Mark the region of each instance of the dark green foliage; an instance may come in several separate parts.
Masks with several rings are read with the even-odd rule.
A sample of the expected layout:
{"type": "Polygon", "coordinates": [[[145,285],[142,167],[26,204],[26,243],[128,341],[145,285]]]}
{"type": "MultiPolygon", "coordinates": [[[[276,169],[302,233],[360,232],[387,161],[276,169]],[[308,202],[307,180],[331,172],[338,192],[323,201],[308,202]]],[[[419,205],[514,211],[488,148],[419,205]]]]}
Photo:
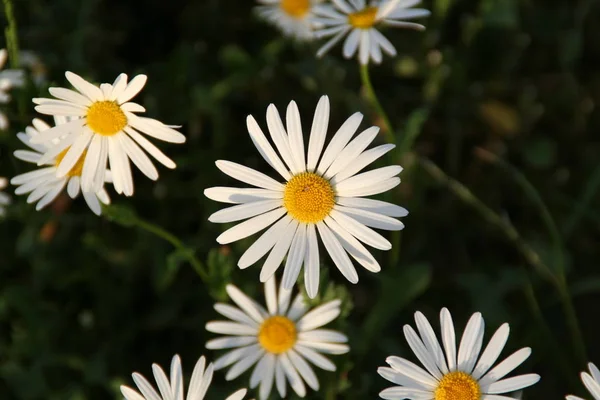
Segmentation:
{"type": "MultiPolygon", "coordinates": [[[[65,69],[97,82],[112,82],[120,72],[148,74],[149,82],[137,101],[146,107],[148,116],[181,126],[189,141],[183,145],[158,144],[179,165],[176,170],[161,169],[156,183],[135,172],[135,197],[110,196],[119,208],[119,223],[93,216],[81,198],[73,203],[63,197],[41,213],[17,197],[0,226],[0,399],[118,399],[120,383],[132,384],[131,371],[150,375],[152,361],[167,366],[173,354],[180,353],[187,375],[200,354],[216,357],[203,346],[213,336],[203,329],[206,322],[217,317],[212,303],[226,300],[225,285],[231,281],[256,299],[262,299],[258,265],[240,272],[235,263],[253,237],[222,248],[214,240],[225,227],[209,223],[207,217],[221,206],[203,197],[204,188],[233,182],[215,168],[215,159],[228,159],[269,172],[247,135],[244,118],[252,113],[263,126],[267,104],[274,103],[281,109],[292,99],[297,100],[306,128],[320,94],[330,95],[333,128],[358,109],[367,115],[362,126],[378,122],[361,93],[357,62],[342,60],[339,45],[320,61],[314,57],[318,44],[294,44],[254,17],[251,0],[14,0],[20,48],[35,51],[47,67],[48,86],[66,86],[65,69]],[[125,226],[135,214],[164,228],[184,241],[180,250],[145,231],[125,226]],[[187,260],[192,248],[208,272],[210,284],[207,288],[187,260]]],[[[402,325],[413,322],[413,312],[420,310],[437,326],[440,307],[448,306],[460,331],[473,311],[481,311],[486,321],[486,341],[503,322],[510,322],[511,334],[504,356],[523,346],[533,347],[533,355],[518,371],[540,373],[542,381],[524,393],[524,399],[559,399],[569,392],[584,395],[578,376],[587,360],[600,363],[598,310],[600,242],[600,135],[600,3],[592,0],[425,0],[425,7],[433,11],[425,32],[386,30],[400,55],[371,68],[373,85],[399,134],[411,137],[402,151],[412,150],[435,161],[445,172],[470,188],[487,206],[511,222],[547,265],[555,268],[555,245],[535,204],[506,170],[480,156],[479,146],[501,156],[525,175],[539,192],[558,226],[566,253],[566,274],[588,352],[586,360],[577,358],[556,289],[537,274],[502,232],[429,177],[410,157],[403,158],[402,184],[384,198],[410,209],[402,235],[390,235],[396,248],[389,253],[374,251],[383,268],[378,275],[361,270],[359,285],[348,284],[325,256],[321,292],[325,300],[334,294],[348,300],[343,318],[334,325],[349,334],[352,353],[331,358],[338,364],[338,373],[320,373],[322,392],[309,394],[309,398],[373,399],[387,384],[375,371],[392,353],[415,360],[402,335],[402,325]]],[[[10,155],[22,146],[15,136],[35,115],[30,97],[47,95],[47,89],[33,86],[12,93],[16,100],[10,105],[11,129],[0,133],[0,176],[14,176],[31,168],[10,155]]],[[[232,388],[218,373],[209,398],[225,398],[232,388]]],[[[245,375],[232,386],[244,387],[249,377],[245,375]]]]}

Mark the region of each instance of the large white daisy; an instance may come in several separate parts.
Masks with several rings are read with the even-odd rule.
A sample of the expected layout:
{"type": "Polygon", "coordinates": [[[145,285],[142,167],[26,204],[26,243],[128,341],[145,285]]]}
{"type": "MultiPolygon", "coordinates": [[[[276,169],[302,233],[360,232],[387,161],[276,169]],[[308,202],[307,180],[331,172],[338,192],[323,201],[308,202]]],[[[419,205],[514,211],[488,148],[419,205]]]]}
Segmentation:
{"type": "Polygon", "coordinates": [[[210,322],[206,325],[206,329],[211,332],[227,335],[207,342],[206,347],[210,349],[233,349],[215,361],[215,370],[233,365],[225,376],[227,380],[235,379],[255,364],[250,380],[250,387],[254,388],[260,385],[259,393],[260,399],[268,399],[274,382],[281,397],[286,397],[287,381],[299,397],[304,397],[306,393],[305,383],[314,390],[319,390],[319,382],[309,362],[325,370],[335,371],[335,364],[319,353],[334,354],[343,354],[349,351],[346,336],[336,331],[320,328],[339,316],[341,302],[337,300],[330,301],[308,312],[308,309],[300,293],[291,301],[292,291],[281,287],[278,294],[274,277],[265,283],[265,293],[267,310],[232,285],[227,285],[227,293],[239,308],[226,304],[215,304],[216,311],[231,320],[210,322]]]}
{"type": "MultiPolygon", "coordinates": [[[[593,363],[589,363],[588,365],[590,373],[584,372],[581,373],[581,377],[582,381],[592,396],[596,400],[600,400],[600,371],[593,363]]],[[[584,399],[573,395],[569,395],[565,397],[568,400],[584,400],[584,399]]]]}
{"type": "MultiPolygon", "coordinates": [[[[57,169],[69,148],[65,148],[64,150],[51,159],[44,162],[43,167],[11,178],[11,184],[19,186],[14,192],[18,195],[30,193],[27,199],[28,203],[38,202],[35,209],[39,210],[49,204],[66,188],[70,197],[74,199],[82,192],[84,198],[90,209],[97,215],[101,215],[101,207],[100,202],[104,204],[110,204],[110,199],[103,186],[105,182],[110,182],[110,171],[97,169],[98,174],[94,179],[101,181],[100,190],[94,193],[81,190],[81,177],[84,166],[85,153],[80,157],[69,171],[63,177],[57,177],[57,169]]],[[[44,132],[52,129],[48,124],[39,119],[34,119],[31,126],[27,127],[25,131],[17,134],[18,138],[32,150],[18,150],[14,152],[15,157],[26,162],[37,163],[48,150],[60,145],[60,139],[54,139],[50,143],[38,144],[33,144],[32,140],[44,132]]],[[[69,123],[65,117],[56,117],[55,121],[57,126],[69,123]]]]}
{"type": "Polygon", "coordinates": [[[401,230],[405,226],[395,218],[408,215],[404,208],[388,203],[363,197],[377,194],[390,190],[401,182],[397,176],[403,169],[399,166],[389,166],[358,174],[364,168],[396,146],[388,144],[365,150],[377,135],[379,127],[370,127],[351,140],[362,120],[362,114],[356,113],[346,120],[323,151],[329,118],[329,99],[323,95],[317,106],[309,139],[307,157],[299,111],[295,102],[290,102],[286,115],[287,131],[275,106],[271,104],[267,111],[267,123],[270,135],[281,157],[275,151],[252,116],[248,116],[247,125],[251,139],[261,155],[284,179],[286,183],[281,183],[260,172],[230,161],[219,160],[215,163],[221,171],[237,180],[250,184],[255,188],[216,187],[205,190],[205,195],[214,200],[237,205],[219,211],[208,217],[211,222],[226,223],[248,219],[227,230],[216,239],[221,244],[230,243],[254,234],[270,226],[247,250],[237,263],[240,268],[247,268],[269,252],[260,274],[260,281],[265,282],[274,274],[287,254],[282,285],[290,290],[296,281],[303,264],[307,293],[313,299],[318,292],[320,263],[317,230],[327,251],[342,274],[352,283],[358,282],[358,274],[348,254],[369,271],[378,272],[381,267],[361,242],[378,249],[389,250],[392,246],[390,242],[369,227],[388,230],[401,230]]]}
{"type": "Polygon", "coordinates": [[[154,181],[158,178],[158,173],[152,162],[143,149],[168,168],[175,168],[175,163],[144,137],[142,133],[160,140],[176,143],[185,143],[185,136],[157,120],[139,116],[134,113],[145,112],[144,107],[129,101],[144,88],[147,79],[146,75],[138,75],[129,82],[126,74],[120,74],[113,84],[104,83],[97,87],[71,72],[66,72],[66,77],[77,91],[63,88],[49,88],[50,93],[58,99],[37,98],[33,101],[38,104],[35,109],[42,114],[75,117],[71,121],[48,130],[32,139],[33,144],[50,143],[53,139],[65,137],[58,145],[50,148],[37,164],[43,164],[69,148],[57,167],[57,177],[65,177],[85,152],[81,180],[83,191],[97,192],[101,187],[101,182],[95,176],[102,176],[109,160],[113,176],[115,190],[128,196],[134,193],[132,174],[129,159],[147,176],[154,181]]]}
{"type": "Polygon", "coordinates": [[[409,325],[404,325],[404,334],[410,347],[425,369],[403,358],[392,356],[385,359],[391,368],[381,366],[377,372],[386,379],[398,385],[384,390],[379,394],[382,399],[399,400],[403,399],[416,400],[499,400],[517,398],[506,394],[531,386],[541,379],[538,374],[528,374],[502,379],[526,360],[532,352],[530,348],[520,349],[492,368],[506,344],[509,334],[509,325],[505,323],[493,335],[484,351],[480,354],[483,342],[484,328],[484,321],[480,313],[475,313],[468,322],[461,339],[457,355],[455,331],[450,312],[445,307],[440,314],[442,348],[431,325],[421,312],[416,312],[415,317],[418,333],[409,325]]]}
{"type": "MultiPolygon", "coordinates": [[[[8,69],[2,70],[7,60],[8,54],[6,49],[0,49],[0,103],[5,104],[10,101],[11,97],[8,93],[9,90],[15,87],[23,86],[24,82],[24,70],[8,69]]],[[[4,112],[0,111],[0,130],[8,129],[8,119],[4,112]]]]}
{"type": "Polygon", "coordinates": [[[9,203],[10,205],[10,196],[5,193],[2,192],[3,189],[6,188],[7,184],[7,180],[4,178],[0,177],[0,216],[4,216],[6,211],[5,208],[9,203]]]}
{"type": "Polygon", "coordinates": [[[343,54],[345,58],[351,58],[358,50],[358,58],[361,64],[366,65],[371,60],[378,64],[382,62],[382,51],[391,56],[396,56],[396,50],[389,40],[375,28],[381,25],[395,27],[409,28],[421,30],[426,29],[423,25],[404,21],[430,15],[430,11],[423,9],[410,9],[414,5],[419,4],[422,0],[372,0],[368,5],[366,0],[332,0],[333,6],[324,6],[316,9],[317,18],[313,21],[321,28],[314,33],[317,38],[321,38],[333,36],[329,41],[318,50],[317,56],[321,57],[326,53],[345,36],[348,34],[343,47],[343,54]]]}
{"type": "MultiPolygon", "coordinates": [[[[152,364],[152,370],[159,392],[140,374],[135,371],[132,375],[133,379],[140,392],[121,384],[121,392],[127,400],[183,400],[184,396],[184,391],[183,374],[180,357],[176,355],[171,359],[170,380],[161,367],[156,364],[152,364]]],[[[212,363],[206,366],[206,360],[203,355],[197,362],[194,368],[187,393],[186,400],[203,400],[212,380],[214,368],[212,363]]],[[[241,389],[226,398],[226,400],[239,400],[243,399],[247,391],[246,389],[241,389]]]]}
{"type": "Polygon", "coordinates": [[[314,38],[312,18],[314,18],[314,11],[317,5],[323,2],[323,0],[257,0],[261,5],[256,7],[257,12],[262,18],[276,26],[286,35],[301,40],[309,40],[314,38]]]}

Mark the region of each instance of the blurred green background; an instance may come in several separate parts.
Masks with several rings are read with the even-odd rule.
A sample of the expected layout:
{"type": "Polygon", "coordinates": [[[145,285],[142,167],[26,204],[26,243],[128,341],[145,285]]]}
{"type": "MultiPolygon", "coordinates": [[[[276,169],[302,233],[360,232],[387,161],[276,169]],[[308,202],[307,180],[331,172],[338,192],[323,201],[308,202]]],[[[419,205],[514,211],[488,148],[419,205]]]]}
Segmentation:
{"type": "MultiPolygon", "coordinates": [[[[511,334],[504,356],[521,347],[532,346],[534,355],[516,372],[539,372],[542,382],[524,392],[524,399],[564,398],[566,393],[585,394],[577,376],[588,359],[600,363],[598,308],[600,282],[597,261],[600,257],[600,135],[600,3],[592,0],[425,0],[423,6],[432,10],[425,32],[385,30],[400,55],[371,68],[373,83],[400,137],[414,137],[413,153],[432,160],[447,174],[461,182],[521,236],[511,241],[497,223],[492,223],[423,170],[412,154],[392,160],[403,164],[402,184],[385,198],[410,209],[401,243],[396,234],[392,252],[373,251],[383,267],[378,275],[361,270],[358,286],[346,282],[324,256],[323,287],[348,299],[345,317],[333,325],[349,334],[352,353],[334,358],[338,373],[319,373],[323,391],[309,394],[308,398],[373,398],[389,384],[375,372],[391,354],[415,360],[402,335],[402,325],[413,322],[413,312],[420,310],[438,327],[439,308],[449,306],[459,331],[473,312],[481,310],[486,321],[486,341],[502,322],[510,322],[511,334]],[[587,357],[578,354],[570,335],[558,290],[533,269],[519,247],[555,271],[564,270],[587,350],[587,357]],[[517,170],[535,187],[559,229],[553,237],[534,195],[522,187],[517,170]],[[516,169],[511,170],[480,149],[496,154],[516,169]],[[560,264],[559,250],[564,249],[565,262],[560,264]]],[[[189,141],[184,145],[158,144],[178,165],[177,170],[160,169],[160,179],[153,183],[136,171],[134,198],[111,196],[115,204],[178,235],[209,268],[211,285],[204,285],[193,269],[170,244],[146,232],[95,217],[81,199],[72,203],[65,195],[41,213],[17,197],[0,226],[0,399],[118,399],[118,384],[131,384],[131,371],[150,375],[152,361],[167,367],[173,354],[180,353],[187,375],[201,353],[216,359],[203,345],[212,335],[204,331],[205,322],[218,317],[212,303],[225,299],[224,285],[231,281],[263,301],[257,266],[239,272],[235,264],[252,239],[221,248],[214,239],[225,227],[208,223],[207,216],[221,206],[203,197],[204,188],[231,183],[214,165],[215,159],[228,159],[269,172],[246,133],[245,116],[252,113],[262,126],[269,102],[283,109],[292,98],[297,101],[307,127],[320,94],[329,94],[332,106],[332,130],[357,109],[367,115],[362,127],[378,122],[362,92],[356,60],[342,60],[340,45],[321,61],[314,58],[318,44],[294,44],[254,16],[252,0],[14,0],[21,49],[34,51],[43,64],[48,83],[11,92],[16,100],[7,107],[12,128],[0,134],[0,176],[10,177],[32,168],[11,156],[21,145],[15,136],[35,115],[30,97],[47,95],[46,85],[67,86],[63,71],[71,70],[95,82],[112,82],[120,72],[148,74],[148,86],[136,100],[147,108],[147,115],[169,124],[180,124],[189,141]]],[[[249,382],[247,374],[228,387],[218,373],[209,398],[218,398],[249,382]]]]}

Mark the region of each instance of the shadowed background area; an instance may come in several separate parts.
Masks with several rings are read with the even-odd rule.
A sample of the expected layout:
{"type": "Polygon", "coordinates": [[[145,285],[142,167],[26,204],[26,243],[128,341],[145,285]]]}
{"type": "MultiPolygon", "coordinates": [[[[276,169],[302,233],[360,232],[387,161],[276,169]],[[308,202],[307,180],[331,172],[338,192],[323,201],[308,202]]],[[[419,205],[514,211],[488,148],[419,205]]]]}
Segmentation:
{"type": "MultiPolygon", "coordinates": [[[[326,299],[336,294],[347,300],[342,318],[332,326],[349,334],[352,352],[335,358],[337,373],[318,371],[322,389],[307,398],[373,399],[388,384],[375,371],[391,354],[417,361],[404,341],[402,325],[414,322],[413,313],[420,309],[438,330],[440,307],[449,307],[459,332],[473,312],[482,311],[486,324],[485,343],[503,322],[510,322],[511,335],[503,356],[529,345],[534,354],[516,373],[538,372],[543,380],[525,392],[523,399],[563,398],[566,393],[586,394],[577,376],[588,360],[600,362],[598,310],[600,242],[600,139],[600,23],[600,2],[590,0],[424,0],[423,7],[433,11],[424,21],[428,31],[385,30],[400,55],[371,68],[373,84],[400,138],[409,136],[415,140],[390,160],[403,165],[402,184],[382,198],[408,208],[403,235],[384,233],[395,245],[391,252],[373,251],[383,268],[378,275],[361,270],[357,286],[345,281],[327,256],[322,257],[323,292],[326,299]],[[540,263],[567,280],[586,349],[572,335],[563,308],[565,296],[534,267],[540,263]],[[461,182],[494,213],[497,220],[455,195],[464,189],[427,172],[414,154],[433,161],[449,176],[461,182]]],[[[255,17],[251,0],[121,0],[15,0],[14,5],[21,49],[34,51],[43,64],[36,71],[46,73],[47,83],[11,92],[15,100],[7,108],[12,127],[0,134],[0,176],[11,177],[32,168],[11,155],[23,146],[14,136],[36,116],[30,97],[48,96],[47,86],[68,86],[63,72],[71,70],[94,82],[112,82],[119,73],[148,74],[148,85],[136,100],[146,108],[148,116],[179,126],[188,139],[185,145],[158,144],[179,165],[176,170],[161,169],[157,183],[134,171],[135,195],[129,199],[109,192],[121,213],[134,212],[174,233],[195,250],[208,269],[210,284],[205,286],[185,258],[168,243],[144,231],[92,215],[81,198],[73,202],[65,194],[41,213],[15,195],[6,219],[0,222],[0,398],[5,399],[117,399],[119,384],[132,384],[131,371],[150,375],[152,361],[167,367],[173,354],[181,354],[186,375],[201,354],[217,358],[203,346],[212,337],[203,326],[217,316],[212,304],[226,300],[224,285],[231,281],[262,302],[258,265],[239,272],[235,263],[255,237],[222,247],[214,240],[225,227],[207,222],[207,217],[221,206],[203,197],[204,188],[234,183],[214,166],[215,159],[229,159],[272,174],[252,144],[245,127],[245,116],[252,114],[263,127],[269,102],[283,109],[291,99],[297,101],[306,131],[320,95],[331,97],[331,132],[356,110],[366,115],[362,128],[379,122],[362,91],[356,60],[342,60],[340,45],[321,61],[314,57],[318,44],[295,44],[255,17]]],[[[249,373],[229,385],[218,372],[209,396],[219,398],[248,383],[249,373]]],[[[382,133],[375,143],[386,141],[382,133]]]]}

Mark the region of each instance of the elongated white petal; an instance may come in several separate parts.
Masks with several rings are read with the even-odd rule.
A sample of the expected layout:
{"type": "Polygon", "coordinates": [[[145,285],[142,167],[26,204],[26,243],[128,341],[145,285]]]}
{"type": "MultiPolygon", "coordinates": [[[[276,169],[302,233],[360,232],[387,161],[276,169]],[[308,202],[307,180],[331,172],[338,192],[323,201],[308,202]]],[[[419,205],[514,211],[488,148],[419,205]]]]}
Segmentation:
{"type": "Polygon", "coordinates": [[[247,118],[247,128],[251,138],[255,146],[261,155],[269,165],[279,173],[283,178],[287,180],[291,179],[291,175],[290,173],[268,141],[255,119],[250,114],[247,118]]]}
{"type": "Polygon", "coordinates": [[[233,178],[251,185],[266,189],[276,191],[283,191],[284,186],[266,175],[243,165],[223,160],[218,160],[216,163],[217,167],[223,172],[233,178]]]}
{"type": "Polygon", "coordinates": [[[326,136],[329,121],[330,109],[329,97],[323,95],[319,100],[315,112],[310,134],[308,151],[307,170],[311,172],[315,170],[323,148],[326,136]]]}

